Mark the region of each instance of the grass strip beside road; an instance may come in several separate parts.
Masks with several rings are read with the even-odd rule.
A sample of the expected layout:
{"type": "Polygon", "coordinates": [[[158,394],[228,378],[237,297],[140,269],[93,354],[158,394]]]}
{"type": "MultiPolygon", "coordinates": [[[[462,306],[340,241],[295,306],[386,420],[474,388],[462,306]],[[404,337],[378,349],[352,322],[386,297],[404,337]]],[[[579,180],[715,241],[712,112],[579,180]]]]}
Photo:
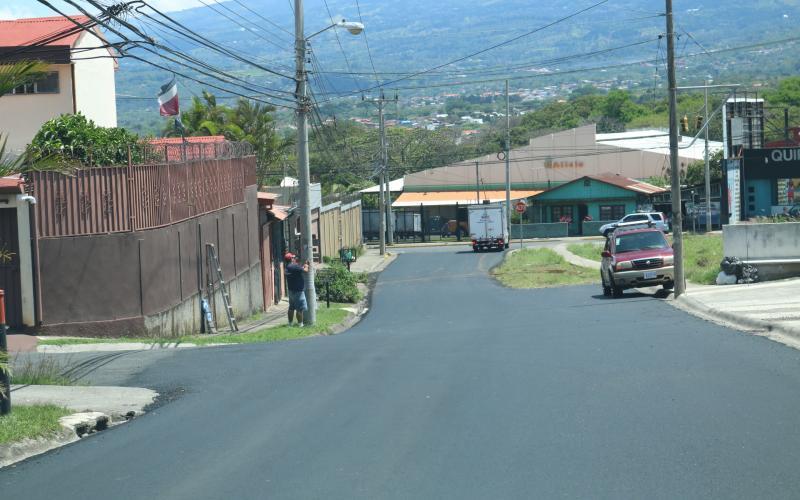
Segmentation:
{"type": "Polygon", "coordinates": [[[536,249],[526,249],[515,252],[507,258],[503,264],[493,270],[492,274],[504,285],[514,288],[540,288],[594,283],[599,282],[599,273],[595,270],[581,267],[570,264],[561,256],[552,250],[543,248],[536,249]]]}
{"type": "Polygon", "coordinates": [[[95,344],[138,343],[157,345],[172,344],[191,344],[198,345],[254,343],[271,342],[295,339],[322,334],[330,334],[334,326],[343,322],[349,313],[344,307],[352,307],[354,304],[343,304],[331,303],[331,309],[326,308],[324,304],[317,310],[317,321],[313,326],[303,327],[283,325],[270,327],[244,333],[225,333],[213,335],[189,335],[176,338],[164,338],[160,339],[148,338],[63,338],[51,339],[43,338],[39,339],[38,345],[53,345],[57,346],[95,344]]]}
{"type": "Polygon", "coordinates": [[[568,251],[578,256],[591,260],[599,262],[601,261],[601,252],[603,251],[604,243],[582,243],[580,244],[569,244],[567,247],[568,251]]]}
{"type": "Polygon", "coordinates": [[[715,284],[717,275],[720,271],[720,263],[723,258],[723,240],[721,235],[717,234],[695,235],[684,233],[684,255],[685,275],[687,280],[694,283],[711,285],[715,284]]]}
{"type": "Polygon", "coordinates": [[[73,413],[65,408],[51,405],[38,405],[28,406],[14,405],[10,414],[5,416],[0,416],[0,445],[16,442],[26,439],[32,439],[46,437],[54,435],[62,428],[58,421],[62,417],[73,413]]]}

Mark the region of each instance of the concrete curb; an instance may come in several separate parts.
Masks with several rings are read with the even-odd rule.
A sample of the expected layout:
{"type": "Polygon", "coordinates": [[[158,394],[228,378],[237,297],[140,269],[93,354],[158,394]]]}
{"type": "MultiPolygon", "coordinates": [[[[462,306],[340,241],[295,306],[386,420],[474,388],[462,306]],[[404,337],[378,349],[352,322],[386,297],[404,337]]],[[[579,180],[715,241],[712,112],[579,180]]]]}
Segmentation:
{"type": "Polygon", "coordinates": [[[112,427],[129,421],[145,412],[141,407],[123,414],[107,413],[95,411],[80,411],[58,419],[62,429],[53,435],[48,437],[24,440],[0,446],[0,469],[60,447],[70,444],[84,438],[112,427]]]}

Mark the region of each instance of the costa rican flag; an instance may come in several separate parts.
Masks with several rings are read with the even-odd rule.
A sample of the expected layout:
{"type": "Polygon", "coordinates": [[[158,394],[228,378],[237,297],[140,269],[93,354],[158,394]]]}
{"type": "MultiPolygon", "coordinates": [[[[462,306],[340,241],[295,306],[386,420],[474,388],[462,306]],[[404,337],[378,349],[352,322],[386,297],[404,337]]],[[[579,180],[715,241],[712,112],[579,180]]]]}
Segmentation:
{"type": "Polygon", "coordinates": [[[179,115],[179,102],[176,79],[174,78],[168,83],[161,86],[161,90],[158,96],[158,100],[160,109],[160,116],[174,116],[179,115]]]}

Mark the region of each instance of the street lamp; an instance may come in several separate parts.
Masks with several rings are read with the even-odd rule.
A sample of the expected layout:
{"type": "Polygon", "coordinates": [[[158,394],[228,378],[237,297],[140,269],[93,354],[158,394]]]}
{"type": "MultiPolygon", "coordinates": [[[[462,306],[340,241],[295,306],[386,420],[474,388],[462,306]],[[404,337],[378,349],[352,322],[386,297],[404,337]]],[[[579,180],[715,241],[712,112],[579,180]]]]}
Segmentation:
{"type": "Polygon", "coordinates": [[[300,194],[301,248],[301,255],[309,261],[309,270],[305,277],[305,288],[308,310],[304,316],[304,324],[313,325],[316,320],[316,307],[317,301],[314,280],[312,229],[310,196],[310,175],[308,137],[308,115],[311,111],[312,106],[307,94],[305,63],[308,41],[313,37],[332,28],[340,27],[355,35],[361,34],[365,26],[361,23],[347,21],[343,19],[306,37],[304,33],[304,23],[303,0],[294,0],[295,12],[296,90],[298,142],[298,171],[300,194]]]}

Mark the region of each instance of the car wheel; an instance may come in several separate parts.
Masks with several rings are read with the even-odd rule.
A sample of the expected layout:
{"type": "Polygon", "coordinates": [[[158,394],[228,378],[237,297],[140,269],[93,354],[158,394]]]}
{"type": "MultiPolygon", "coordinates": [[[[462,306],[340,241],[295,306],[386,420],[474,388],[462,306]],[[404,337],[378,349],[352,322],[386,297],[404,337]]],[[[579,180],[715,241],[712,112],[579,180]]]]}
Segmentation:
{"type": "Polygon", "coordinates": [[[604,296],[608,297],[612,295],[612,291],[611,287],[606,285],[604,277],[601,271],[601,281],[603,293],[604,296]]]}
{"type": "Polygon", "coordinates": [[[510,243],[505,243],[504,247],[506,248],[504,249],[508,249],[510,247],[510,243]]]}
{"type": "Polygon", "coordinates": [[[621,298],[623,295],[623,289],[615,284],[612,277],[611,282],[611,289],[612,297],[615,298],[621,298]]]}
{"type": "Polygon", "coordinates": [[[672,281],[665,283],[661,286],[665,290],[672,290],[674,287],[674,282],[672,281]]]}

